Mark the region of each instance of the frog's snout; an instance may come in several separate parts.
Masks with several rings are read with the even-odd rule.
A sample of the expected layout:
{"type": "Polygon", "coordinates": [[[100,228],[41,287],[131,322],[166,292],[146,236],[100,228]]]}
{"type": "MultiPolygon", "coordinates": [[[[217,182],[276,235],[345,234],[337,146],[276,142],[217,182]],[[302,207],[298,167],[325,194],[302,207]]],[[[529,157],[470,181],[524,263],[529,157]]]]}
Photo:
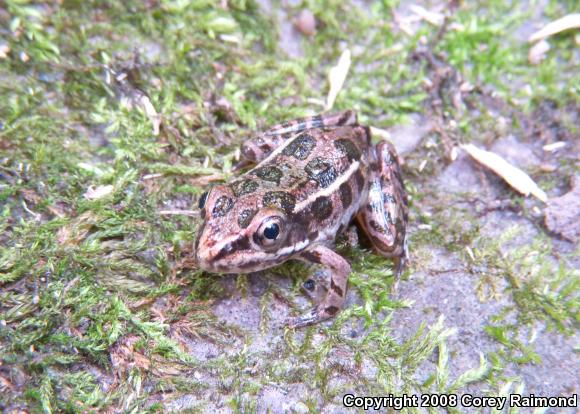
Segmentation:
{"type": "Polygon", "coordinates": [[[214,267],[214,256],[211,251],[211,249],[202,248],[198,248],[195,253],[195,260],[197,264],[198,268],[202,269],[206,271],[211,271],[209,272],[215,271],[214,267]]]}
{"type": "Polygon", "coordinates": [[[204,270],[212,272],[219,272],[220,268],[223,268],[224,262],[229,260],[231,255],[235,252],[235,246],[230,242],[222,240],[218,241],[212,238],[205,232],[200,234],[195,251],[195,258],[198,267],[204,270]]]}
{"type": "Polygon", "coordinates": [[[200,231],[197,237],[194,248],[194,258],[196,263],[198,267],[204,270],[211,270],[210,261],[211,263],[211,253],[208,247],[208,241],[207,236],[204,231],[200,231]]]}
{"type": "Polygon", "coordinates": [[[195,260],[198,268],[211,272],[216,271],[214,264],[214,255],[212,255],[211,249],[206,249],[198,248],[195,253],[195,260]]]}

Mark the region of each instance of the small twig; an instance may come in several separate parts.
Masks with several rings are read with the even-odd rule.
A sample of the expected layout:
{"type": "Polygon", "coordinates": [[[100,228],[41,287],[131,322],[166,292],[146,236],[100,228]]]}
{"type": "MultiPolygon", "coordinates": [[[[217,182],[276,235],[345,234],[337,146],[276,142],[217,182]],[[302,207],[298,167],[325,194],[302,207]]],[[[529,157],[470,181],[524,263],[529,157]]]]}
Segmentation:
{"type": "Polygon", "coordinates": [[[41,221],[42,215],[38,213],[36,213],[29,209],[27,205],[25,200],[22,200],[22,205],[25,211],[26,211],[33,216],[34,216],[35,220],[40,221],[41,221]]]}
{"type": "Polygon", "coordinates": [[[447,133],[444,127],[440,126],[440,121],[441,120],[437,119],[432,129],[434,132],[438,133],[441,138],[441,141],[443,145],[445,150],[445,154],[449,161],[453,161],[452,151],[453,149],[453,144],[452,140],[447,133]]]}
{"type": "Polygon", "coordinates": [[[462,271],[464,269],[456,268],[451,268],[449,269],[433,269],[428,272],[431,274],[437,274],[454,273],[462,271]]]}
{"type": "Polygon", "coordinates": [[[161,177],[165,176],[164,175],[163,173],[151,173],[153,174],[148,174],[142,177],[142,180],[149,180],[161,177]]]}
{"type": "Polygon", "coordinates": [[[224,175],[220,173],[218,174],[213,174],[199,177],[195,178],[189,180],[190,184],[195,185],[201,186],[206,185],[212,182],[219,181],[223,181],[224,179],[224,175]]]}
{"type": "Polygon", "coordinates": [[[443,22],[439,28],[434,38],[432,38],[428,45],[430,49],[434,49],[441,40],[445,35],[447,33],[449,21],[449,16],[445,16],[443,22]]]}

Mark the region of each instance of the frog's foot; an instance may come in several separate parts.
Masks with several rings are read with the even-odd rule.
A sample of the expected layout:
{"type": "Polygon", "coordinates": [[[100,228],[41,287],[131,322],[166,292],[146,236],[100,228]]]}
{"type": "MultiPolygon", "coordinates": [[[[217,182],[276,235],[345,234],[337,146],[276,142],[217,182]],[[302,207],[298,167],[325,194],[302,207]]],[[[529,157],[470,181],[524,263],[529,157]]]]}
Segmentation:
{"type": "Polygon", "coordinates": [[[391,295],[395,295],[398,290],[399,283],[400,279],[400,275],[401,275],[406,265],[406,259],[402,256],[400,257],[396,257],[392,258],[394,266],[394,279],[389,292],[391,295]]]}
{"type": "Polygon", "coordinates": [[[317,323],[321,321],[335,316],[342,307],[345,301],[348,276],[350,272],[350,264],[342,257],[327,247],[321,246],[317,246],[302,253],[301,258],[307,261],[325,266],[330,273],[330,286],[320,303],[315,307],[302,316],[289,320],[287,323],[290,328],[297,328],[317,323]]]}
{"type": "Polygon", "coordinates": [[[394,281],[389,292],[394,295],[397,292],[401,274],[402,274],[406,267],[409,261],[409,257],[407,239],[405,238],[403,245],[403,251],[401,255],[397,257],[393,258],[395,272],[394,275],[394,281]]]}
{"type": "Polygon", "coordinates": [[[306,313],[298,317],[294,318],[289,318],[286,323],[289,328],[294,329],[314,324],[333,316],[335,315],[326,314],[325,316],[324,310],[319,307],[313,308],[306,313]]]}
{"type": "Polygon", "coordinates": [[[337,314],[340,308],[336,306],[325,306],[324,304],[320,304],[299,317],[289,318],[286,320],[286,324],[289,328],[294,329],[312,325],[333,317],[337,314]]]}

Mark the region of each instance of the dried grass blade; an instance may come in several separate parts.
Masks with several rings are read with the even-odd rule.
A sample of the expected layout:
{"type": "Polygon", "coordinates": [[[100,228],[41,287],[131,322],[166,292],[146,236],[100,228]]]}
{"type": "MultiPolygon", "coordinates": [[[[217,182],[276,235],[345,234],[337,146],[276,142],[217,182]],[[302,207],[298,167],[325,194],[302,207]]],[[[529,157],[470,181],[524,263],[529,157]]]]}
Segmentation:
{"type": "Polygon", "coordinates": [[[461,146],[468,154],[478,162],[491,170],[506,181],[510,186],[522,194],[527,196],[531,194],[542,201],[547,202],[547,195],[525,172],[509,163],[502,157],[494,153],[480,149],[471,144],[461,146]]]}
{"type": "Polygon", "coordinates": [[[330,89],[327,98],[325,109],[327,111],[332,108],[337,97],[342,88],[347,76],[351,63],[351,53],[349,49],[345,49],[342,54],[336,66],[331,68],[328,76],[330,85],[330,89]]]}
{"type": "Polygon", "coordinates": [[[549,23],[540,30],[531,35],[528,40],[530,42],[535,42],[543,39],[566,30],[576,28],[580,28],[580,13],[576,13],[567,15],[561,18],[549,23]]]}

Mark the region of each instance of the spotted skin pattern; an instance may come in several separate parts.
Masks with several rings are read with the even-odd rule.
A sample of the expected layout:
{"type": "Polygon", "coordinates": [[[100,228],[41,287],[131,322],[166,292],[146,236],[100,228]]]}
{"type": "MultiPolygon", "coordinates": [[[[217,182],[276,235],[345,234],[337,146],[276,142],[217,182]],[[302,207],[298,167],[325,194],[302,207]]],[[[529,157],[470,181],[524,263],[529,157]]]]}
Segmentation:
{"type": "Polygon", "coordinates": [[[245,159],[258,164],[230,183],[211,187],[202,209],[203,223],[200,228],[195,247],[196,260],[200,268],[215,273],[247,273],[272,267],[293,258],[320,265],[329,273],[328,286],[323,290],[309,282],[308,286],[325,295],[317,295],[317,305],[304,315],[291,319],[287,325],[294,328],[313,324],[336,315],[345,302],[350,264],[332,249],[336,238],[355,218],[371,241],[377,253],[394,259],[398,275],[403,269],[407,258],[406,231],[408,215],[407,199],[401,175],[398,156],[392,144],[384,141],[372,146],[369,128],[358,125],[356,115],[352,110],[334,114],[304,118],[277,125],[244,144],[241,151],[245,159]]]}

